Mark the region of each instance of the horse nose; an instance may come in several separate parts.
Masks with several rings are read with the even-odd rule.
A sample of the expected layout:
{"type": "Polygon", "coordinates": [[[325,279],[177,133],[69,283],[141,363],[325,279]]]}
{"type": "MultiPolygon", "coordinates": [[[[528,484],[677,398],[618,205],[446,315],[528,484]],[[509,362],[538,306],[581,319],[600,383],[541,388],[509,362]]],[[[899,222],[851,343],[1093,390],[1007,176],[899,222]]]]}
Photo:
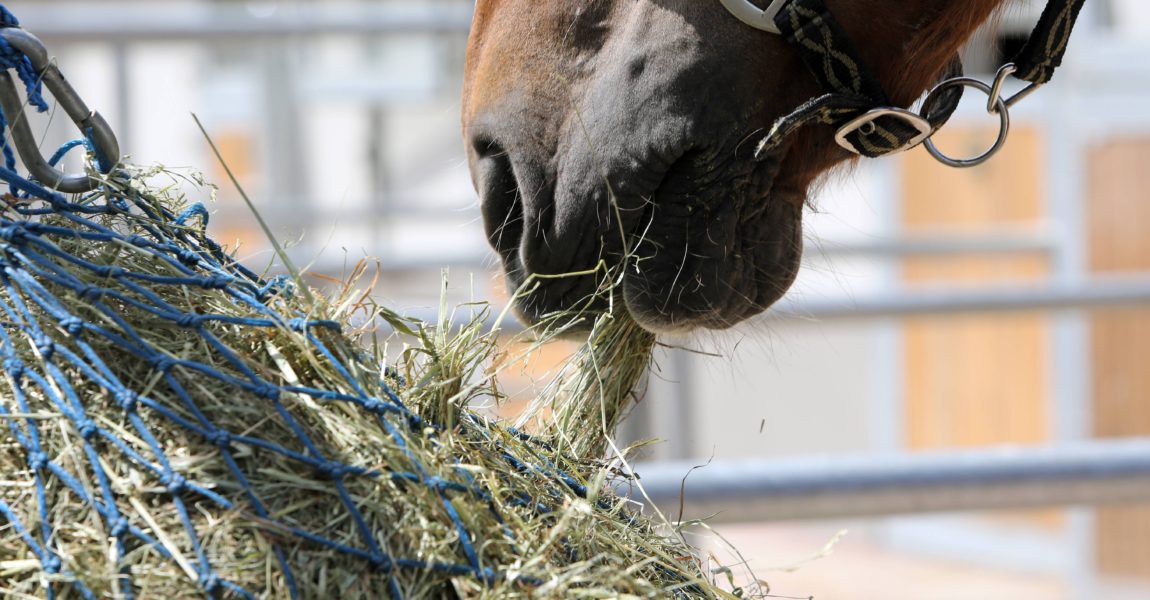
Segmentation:
{"type": "Polygon", "coordinates": [[[477,134],[471,141],[476,178],[475,183],[480,199],[480,206],[487,237],[492,245],[505,260],[515,255],[523,233],[523,212],[518,183],[510,156],[504,147],[492,138],[477,134]]]}

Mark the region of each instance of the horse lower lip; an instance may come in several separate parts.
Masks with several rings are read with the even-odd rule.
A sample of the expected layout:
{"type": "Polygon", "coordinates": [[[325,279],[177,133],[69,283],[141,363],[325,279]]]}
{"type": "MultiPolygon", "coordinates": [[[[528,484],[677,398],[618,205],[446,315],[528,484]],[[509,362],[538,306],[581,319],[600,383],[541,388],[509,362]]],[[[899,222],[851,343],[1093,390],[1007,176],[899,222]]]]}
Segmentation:
{"type": "Polygon", "coordinates": [[[648,244],[638,235],[631,238],[639,256],[647,256],[645,267],[630,262],[624,276],[624,296],[628,309],[647,330],[673,332],[698,328],[726,328],[757,314],[775,302],[793,281],[801,251],[801,208],[789,195],[772,191],[781,164],[779,156],[768,156],[762,160],[733,163],[714,170],[687,159],[680,161],[680,171],[665,178],[653,197],[646,217],[637,232],[651,236],[648,244]],[[710,183],[695,185],[702,180],[710,183]]]}

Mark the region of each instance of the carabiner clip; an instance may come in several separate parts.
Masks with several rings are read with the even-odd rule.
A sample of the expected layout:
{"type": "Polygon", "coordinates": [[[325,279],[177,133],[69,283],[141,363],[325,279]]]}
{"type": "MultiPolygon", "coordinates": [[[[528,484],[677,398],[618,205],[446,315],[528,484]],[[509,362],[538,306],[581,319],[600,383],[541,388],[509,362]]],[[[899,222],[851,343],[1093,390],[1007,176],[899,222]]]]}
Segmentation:
{"type": "MultiPolygon", "coordinates": [[[[0,37],[30,59],[31,64],[60,106],[84,135],[90,139],[101,172],[107,174],[121,159],[118,142],[110,126],[100,114],[90,110],[50,59],[46,48],[36,36],[20,28],[0,28],[0,37]]],[[[6,71],[0,75],[0,106],[8,120],[14,144],[23,162],[34,178],[44,185],[64,193],[83,193],[95,189],[100,183],[98,179],[85,174],[68,174],[52,166],[41,153],[25,114],[25,106],[19,95],[17,86],[10,72],[6,71]]]]}

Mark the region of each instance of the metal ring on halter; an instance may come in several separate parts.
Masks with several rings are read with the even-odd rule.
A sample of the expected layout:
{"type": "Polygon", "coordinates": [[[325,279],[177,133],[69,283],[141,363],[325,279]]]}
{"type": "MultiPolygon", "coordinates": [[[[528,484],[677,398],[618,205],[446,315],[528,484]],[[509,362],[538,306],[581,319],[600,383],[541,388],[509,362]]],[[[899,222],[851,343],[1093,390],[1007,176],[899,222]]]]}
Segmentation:
{"type": "Polygon", "coordinates": [[[940,83],[927,95],[920,112],[924,115],[928,114],[932,104],[937,97],[939,93],[951,87],[962,86],[974,88],[984,93],[993,100],[993,113],[998,115],[1000,120],[1000,130],[997,138],[992,147],[979,156],[968,159],[954,159],[941,152],[929,137],[924,143],[927,150],[934,158],[945,165],[957,168],[967,168],[976,166],[985,162],[997,153],[1004,145],[1008,137],[1010,128],[1009,104],[999,96],[993,96],[994,89],[985,83],[971,78],[962,77],[947,80],[940,83]]]}

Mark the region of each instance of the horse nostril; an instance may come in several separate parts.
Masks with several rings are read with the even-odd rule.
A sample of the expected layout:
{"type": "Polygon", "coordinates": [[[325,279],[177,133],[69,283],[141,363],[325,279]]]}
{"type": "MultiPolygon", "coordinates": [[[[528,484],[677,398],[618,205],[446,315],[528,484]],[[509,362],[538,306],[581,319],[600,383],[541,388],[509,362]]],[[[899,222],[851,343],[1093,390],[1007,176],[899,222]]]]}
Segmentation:
{"type": "Polygon", "coordinates": [[[478,159],[488,158],[505,153],[504,148],[496,141],[492,138],[485,135],[475,135],[472,139],[472,147],[475,154],[478,159]]]}
{"type": "Polygon", "coordinates": [[[507,260],[515,254],[523,234],[523,211],[518,184],[510,157],[503,147],[491,139],[476,137],[472,142],[475,155],[476,182],[486,234],[493,247],[507,260]]]}

